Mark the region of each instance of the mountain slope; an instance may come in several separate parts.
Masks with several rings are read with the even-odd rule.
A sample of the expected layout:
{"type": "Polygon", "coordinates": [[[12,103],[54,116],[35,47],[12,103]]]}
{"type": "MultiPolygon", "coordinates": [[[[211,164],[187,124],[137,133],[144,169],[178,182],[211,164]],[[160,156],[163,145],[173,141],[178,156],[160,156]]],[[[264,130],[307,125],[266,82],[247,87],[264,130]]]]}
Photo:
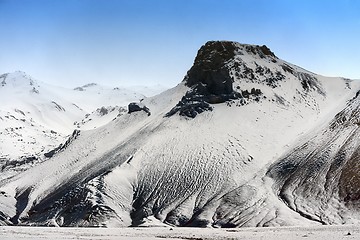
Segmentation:
{"type": "MultiPolygon", "coordinates": [[[[82,87],[82,91],[52,86],[34,79],[22,72],[7,73],[0,76],[0,165],[1,169],[10,168],[17,172],[29,167],[29,165],[36,164],[44,160],[44,154],[64,143],[68,137],[76,129],[92,129],[103,125],[111,121],[119,115],[123,114],[128,110],[124,108],[130,101],[137,101],[145,96],[144,95],[125,89],[104,87],[96,84],[88,84],[82,87]]],[[[4,173],[0,179],[6,177],[4,173]]]]}
{"type": "MultiPolygon", "coordinates": [[[[122,115],[102,127],[89,131],[83,131],[64,149],[45,162],[0,182],[0,212],[15,224],[26,224],[72,226],[114,226],[171,224],[181,226],[218,226],[222,227],[286,225],[319,223],[316,218],[309,217],[308,209],[316,210],[310,200],[301,201],[303,211],[293,207],[279,191],[289,189],[283,182],[291,178],[286,173],[278,172],[278,164],[288,161],[285,154],[295,152],[299,143],[312,136],[314,130],[326,128],[330,120],[347,105],[347,101],[353,98],[360,87],[359,82],[338,78],[329,78],[317,75],[277,58],[266,46],[248,45],[224,41],[206,43],[199,51],[194,63],[181,84],[152,98],[145,99],[142,103],[150,109],[151,115],[141,111],[122,115]]],[[[306,153],[292,160],[301,162],[306,153]]],[[[332,216],[326,223],[337,223],[332,216]]],[[[348,215],[349,219],[356,220],[356,215],[348,215]]]]}
{"type": "Polygon", "coordinates": [[[359,120],[360,115],[359,102],[359,91],[354,98],[350,100],[344,110],[340,111],[327,126],[314,134],[310,139],[293,150],[282,159],[269,168],[268,175],[275,180],[275,187],[281,198],[292,209],[310,218],[323,223],[335,223],[339,224],[352,222],[353,215],[357,215],[359,192],[359,167],[358,163],[359,157],[359,120]]]}

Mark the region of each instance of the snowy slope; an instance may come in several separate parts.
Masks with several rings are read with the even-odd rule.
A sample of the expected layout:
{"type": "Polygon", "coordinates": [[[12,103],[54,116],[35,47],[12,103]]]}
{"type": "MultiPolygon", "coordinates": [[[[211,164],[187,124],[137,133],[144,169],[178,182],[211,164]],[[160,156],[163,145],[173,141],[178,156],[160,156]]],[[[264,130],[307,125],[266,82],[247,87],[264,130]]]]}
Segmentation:
{"type": "Polygon", "coordinates": [[[354,221],[354,216],[359,217],[358,209],[359,191],[359,168],[360,132],[359,128],[360,120],[360,90],[348,103],[346,107],[335,116],[327,126],[316,131],[304,142],[300,142],[299,145],[270,167],[267,175],[275,180],[274,186],[282,199],[287,203],[290,208],[314,220],[325,224],[330,223],[336,224],[351,223],[354,221]]]}
{"type": "Polygon", "coordinates": [[[92,129],[103,125],[109,122],[120,114],[123,114],[128,103],[134,101],[144,98],[144,95],[125,89],[104,87],[96,84],[91,84],[75,89],[68,89],[61,87],[57,87],[35,80],[23,72],[15,72],[6,74],[0,75],[0,166],[4,167],[4,162],[11,161],[10,166],[21,165],[21,162],[26,162],[33,163],[41,161],[43,154],[51,150],[64,142],[74,129],[92,129]]]}
{"type": "MultiPolygon", "coordinates": [[[[150,109],[151,115],[141,111],[120,115],[107,124],[94,130],[80,131],[70,144],[45,162],[0,182],[0,213],[13,224],[30,224],[60,226],[98,226],[161,225],[165,223],[180,226],[210,226],[229,227],[252,226],[303,225],[320,224],[317,220],[293,208],[279,193],[284,176],[276,177],[272,172],[273,166],[302,142],[311,137],[315,131],[326,128],[338,112],[344,109],[360,88],[360,82],[339,78],[329,78],[317,75],[277,58],[266,46],[247,45],[231,42],[209,42],[200,49],[192,67],[181,84],[154,97],[145,99],[142,103],[150,109]]],[[[301,208],[311,208],[315,211],[322,211],[306,201],[301,201],[301,208]]],[[[357,214],[349,214],[346,222],[357,221],[357,214]]],[[[330,217],[324,223],[339,223],[330,217]]],[[[346,207],[340,211],[351,211],[346,207]]]]}

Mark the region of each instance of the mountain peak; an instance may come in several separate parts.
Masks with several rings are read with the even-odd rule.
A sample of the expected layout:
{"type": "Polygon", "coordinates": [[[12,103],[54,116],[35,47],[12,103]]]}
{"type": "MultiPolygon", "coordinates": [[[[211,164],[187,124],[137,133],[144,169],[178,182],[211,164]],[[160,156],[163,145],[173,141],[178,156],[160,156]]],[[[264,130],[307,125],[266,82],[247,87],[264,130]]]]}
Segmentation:
{"type": "MultiPolygon", "coordinates": [[[[171,116],[177,112],[181,115],[193,118],[198,114],[206,111],[210,111],[214,108],[209,104],[215,104],[238,100],[240,106],[252,102],[258,102],[262,99],[278,99],[278,95],[274,94],[273,89],[278,88],[283,88],[291,82],[292,89],[291,96],[286,100],[289,102],[299,94],[306,95],[309,99],[308,93],[313,92],[324,96],[326,93],[316,75],[280,59],[265,45],[255,45],[245,44],[229,41],[209,41],[200,48],[194,61],[193,65],[187,73],[184,79],[185,85],[190,88],[180,101],[166,116],[171,116]]],[[[290,95],[288,88],[284,95],[290,95]]]]}
{"type": "Polygon", "coordinates": [[[277,58],[275,54],[265,45],[260,46],[260,45],[241,44],[241,43],[230,41],[207,41],[199,50],[195,59],[194,64],[195,65],[205,61],[206,62],[211,61],[211,66],[223,65],[238,54],[242,54],[246,53],[252,55],[257,55],[261,58],[269,57],[273,58],[277,58]]]}
{"type": "Polygon", "coordinates": [[[204,45],[200,48],[195,59],[194,64],[194,65],[207,64],[203,67],[211,68],[209,69],[216,68],[223,66],[227,61],[231,59],[235,56],[236,44],[235,42],[225,41],[209,41],[204,45]]]}
{"type": "MultiPolygon", "coordinates": [[[[275,63],[277,58],[273,52],[266,46],[240,44],[240,43],[229,41],[209,41],[199,49],[193,65],[184,79],[186,85],[192,89],[187,92],[183,98],[166,116],[170,116],[179,111],[181,115],[193,118],[199,113],[214,109],[208,104],[222,103],[231,100],[239,99],[244,97],[241,92],[234,90],[233,86],[235,79],[231,70],[231,66],[235,63],[239,66],[239,56],[246,55],[253,59],[265,59],[275,63]]],[[[252,87],[257,96],[262,94],[261,90],[252,87]]],[[[244,89],[243,93],[248,96],[250,92],[244,89]]],[[[247,70],[255,71],[245,65],[247,70]]],[[[238,69],[237,74],[241,71],[238,69]]]]}
{"type": "Polygon", "coordinates": [[[236,99],[240,97],[240,94],[233,89],[233,79],[230,75],[230,72],[227,63],[233,60],[236,55],[237,43],[228,41],[209,41],[199,49],[193,65],[184,79],[185,85],[191,88],[185,95],[183,98],[166,116],[171,116],[178,112],[182,115],[193,118],[199,113],[206,111],[212,111],[212,107],[208,104],[222,103],[231,99],[236,99]]]}
{"type": "Polygon", "coordinates": [[[192,87],[199,83],[207,85],[208,91],[212,94],[229,94],[233,92],[232,85],[233,80],[229,74],[229,69],[225,66],[238,55],[245,55],[243,54],[254,55],[263,58],[270,57],[274,63],[278,57],[265,45],[260,46],[256,45],[241,44],[236,42],[228,41],[209,41],[199,49],[193,65],[189,71],[186,80],[186,86],[192,87]]]}
{"type": "Polygon", "coordinates": [[[219,41],[212,41],[208,42],[200,48],[195,59],[194,64],[188,72],[186,83],[187,86],[192,87],[198,84],[206,85],[206,88],[210,94],[228,94],[232,92],[232,80],[226,67],[226,63],[234,57],[236,48],[235,43],[231,42],[219,41]]]}
{"type": "Polygon", "coordinates": [[[20,71],[16,71],[16,72],[9,73],[5,73],[1,75],[0,76],[0,86],[3,87],[7,86],[18,87],[23,86],[25,87],[30,86],[32,89],[33,87],[33,86],[37,85],[37,82],[29,75],[24,72],[20,71]]]}

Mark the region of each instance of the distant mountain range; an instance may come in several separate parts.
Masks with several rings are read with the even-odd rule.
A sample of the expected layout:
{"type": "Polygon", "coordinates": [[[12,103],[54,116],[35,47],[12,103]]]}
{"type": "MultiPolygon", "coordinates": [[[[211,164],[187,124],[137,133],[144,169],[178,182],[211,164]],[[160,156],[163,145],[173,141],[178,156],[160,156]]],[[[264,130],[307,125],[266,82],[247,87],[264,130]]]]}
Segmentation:
{"type": "MultiPolygon", "coordinates": [[[[145,98],[145,94],[152,94],[157,91],[148,87],[137,87],[138,92],[125,88],[114,88],[106,87],[93,83],[72,89],[68,89],[63,87],[54,86],[35,80],[30,76],[23,72],[15,72],[0,75],[0,137],[0,158],[3,163],[8,160],[26,161],[27,158],[40,160],[44,155],[43,154],[53,149],[66,140],[68,136],[76,129],[93,129],[104,125],[112,120],[117,116],[123,114],[127,111],[126,107],[129,102],[139,100],[145,98]]],[[[159,85],[159,92],[162,90],[159,85]]]]}
{"type": "Polygon", "coordinates": [[[8,225],[77,226],[159,226],[164,225],[214,227],[272,226],[359,223],[360,176],[359,171],[359,105],[360,81],[320,76],[278,58],[268,47],[224,41],[210,41],[199,49],[193,65],[180,85],[149,98],[127,90],[107,89],[91,84],[71,90],[51,87],[35,81],[21,73],[2,75],[0,79],[1,103],[0,121],[5,128],[1,130],[0,147],[3,154],[0,183],[0,223],[8,225]],[[14,158],[11,152],[16,156],[48,152],[54,150],[40,161],[14,158]],[[64,142],[60,147],[56,146],[61,138],[64,142]],[[64,136],[73,132],[65,143],[64,136]],[[127,108],[121,107],[137,100],[127,108]]]}

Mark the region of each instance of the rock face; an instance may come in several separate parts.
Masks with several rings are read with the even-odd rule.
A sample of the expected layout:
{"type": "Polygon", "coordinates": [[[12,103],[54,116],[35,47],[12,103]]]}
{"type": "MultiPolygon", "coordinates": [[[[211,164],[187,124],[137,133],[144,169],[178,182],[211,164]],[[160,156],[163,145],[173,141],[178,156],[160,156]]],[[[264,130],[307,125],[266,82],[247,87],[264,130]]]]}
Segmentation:
{"type": "Polygon", "coordinates": [[[231,42],[226,42],[212,41],[207,43],[201,47],[195,59],[194,64],[188,72],[186,80],[186,85],[190,87],[195,87],[201,85],[205,86],[203,88],[199,89],[201,93],[208,95],[212,94],[216,95],[227,94],[231,94],[233,91],[233,79],[229,76],[229,71],[225,64],[235,56],[235,52],[236,46],[231,42]]]}
{"type": "Polygon", "coordinates": [[[192,88],[182,99],[166,116],[170,116],[179,111],[180,115],[194,118],[199,113],[212,110],[211,104],[222,103],[231,99],[236,99],[241,97],[240,93],[234,91],[233,86],[233,80],[226,65],[235,55],[236,46],[233,42],[219,41],[210,41],[200,48],[194,62],[194,64],[185,77],[185,85],[192,88]]]}

